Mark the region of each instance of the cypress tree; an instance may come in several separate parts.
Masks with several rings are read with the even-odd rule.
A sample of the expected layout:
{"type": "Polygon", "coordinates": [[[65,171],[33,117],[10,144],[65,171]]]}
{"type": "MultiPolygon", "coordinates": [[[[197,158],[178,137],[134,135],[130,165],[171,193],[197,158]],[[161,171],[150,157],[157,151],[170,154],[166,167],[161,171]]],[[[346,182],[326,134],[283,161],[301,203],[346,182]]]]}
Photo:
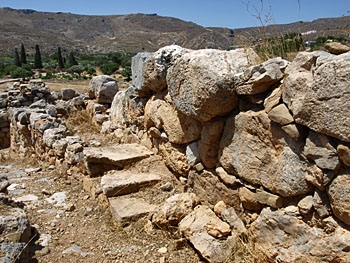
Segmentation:
{"type": "Polygon", "coordinates": [[[70,67],[75,66],[73,65],[78,65],[78,63],[75,58],[73,52],[70,52],[69,57],[69,63],[70,67]]]}
{"type": "Polygon", "coordinates": [[[61,49],[62,48],[58,47],[58,65],[59,69],[63,69],[64,68],[64,64],[62,56],[61,49]]]}
{"type": "Polygon", "coordinates": [[[19,56],[19,54],[17,48],[15,48],[15,64],[17,67],[21,67],[21,62],[19,56]]]}
{"type": "Polygon", "coordinates": [[[21,49],[20,56],[22,65],[23,64],[27,64],[26,54],[25,49],[23,43],[21,45],[21,49]]]}
{"type": "Polygon", "coordinates": [[[35,55],[34,68],[39,69],[43,68],[41,56],[40,50],[38,45],[36,45],[35,48],[35,55]]]}

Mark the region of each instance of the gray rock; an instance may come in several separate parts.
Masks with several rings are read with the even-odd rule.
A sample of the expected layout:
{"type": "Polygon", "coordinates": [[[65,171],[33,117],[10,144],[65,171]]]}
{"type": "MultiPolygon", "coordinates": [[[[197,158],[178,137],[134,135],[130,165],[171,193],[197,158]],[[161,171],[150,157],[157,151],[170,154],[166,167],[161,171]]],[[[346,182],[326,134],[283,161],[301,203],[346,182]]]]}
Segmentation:
{"type": "Polygon", "coordinates": [[[140,91],[140,96],[148,96],[149,94],[149,90],[147,90],[143,92],[142,89],[144,84],[143,69],[144,64],[147,58],[150,58],[152,55],[152,53],[146,52],[141,52],[143,53],[139,53],[133,57],[132,58],[131,71],[132,69],[132,84],[136,89],[140,91]]]}
{"type": "Polygon", "coordinates": [[[77,94],[75,90],[71,88],[62,88],[61,93],[62,99],[65,100],[70,100],[74,98],[74,97],[78,95],[77,94]]]}
{"type": "Polygon", "coordinates": [[[263,63],[249,68],[244,70],[243,74],[237,74],[235,77],[236,86],[236,90],[239,95],[252,95],[257,94],[263,92],[267,90],[282,79],[284,70],[288,66],[288,61],[284,60],[280,58],[273,58],[263,63]]]}
{"type": "Polygon", "coordinates": [[[233,78],[234,75],[240,72],[249,65],[250,61],[248,52],[243,49],[238,49],[230,51],[223,51],[206,49],[186,53],[176,60],[173,66],[168,69],[167,78],[168,90],[177,110],[200,121],[207,121],[216,116],[227,114],[238,105],[238,98],[235,89],[233,78]]]}
{"type": "Polygon", "coordinates": [[[97,76],[93,77],[89,84],[88,93],[89,91],[89,96],[92,100],[96,98],[98,103],[112,103],[114,97],[118,90],[117,80],[109,76],[105,75],[100,75],[102,76],[97,76]]]}
{"type": "Polygon", "coordinates": [[[200,161],[199,151],[198,146],[198,141],[195,141],[186,146],[186,155],[188,162],[191,166],[193,166],[200,161]]]}
{"type": "Polygon", "coordinates": [[[235,175],[253,184],[263,186],[273,193],[285,197],[298,195],[308,193],[311,188],[305,179],[305,173],[306,169],[309,165],[306,161],[302,159],[301,154],[303,143],[292,140],[287,136],[284,133],[278,125],[272,123],[264,111],[255,112],[249,111],[240,113],[234,117],[228,119],[225,126],[225,130],[222,138],[220,152],[221,150],[220,165],[229,173],[235,175]]]}
{"type": "Polygon", "coordinates": [[[308,138],[307,137],[304,152],[305,156],[315,162],[317,166],[322,169],[335,170],[339,164],[339,160],[336,149],[332,146],[329,140],[326,135],[316,133],[310,130],[308,138]]]}
{"type": "Polygon", "coordinates": [[[249,236],[254,243],[255,253],[262,253],[262,257],[266,255],[266,262],[335,262],[349,262],[350,256],[347,249],[350,241],[350,232],[338,226],[334,228],[334,224],[330,225],[326,222],[327,227],[335,230],[326,233],[321,228],[311,227],[301,220],[280,210],[272,211],[268,208],[264,208],[257,220],[254,221],[249,229],[249,236]]]}

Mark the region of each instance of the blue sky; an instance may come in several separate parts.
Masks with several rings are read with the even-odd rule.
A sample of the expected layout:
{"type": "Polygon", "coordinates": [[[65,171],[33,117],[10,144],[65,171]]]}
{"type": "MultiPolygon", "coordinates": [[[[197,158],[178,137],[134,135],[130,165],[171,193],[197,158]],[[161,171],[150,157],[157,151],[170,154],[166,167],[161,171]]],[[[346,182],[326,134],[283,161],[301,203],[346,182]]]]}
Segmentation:
{"type": "MultiPolygon", "coordinates": [[[[234,28],[257,26],[261,25],[259,21],[251,15],[257,14],[254,10],[253,6],[260,8],[261,0],[165,0],[99,0],[95,1],[81,0],[0,0],[0,7],[10,7],[16,9],[33,9],[38,11],[59,12],[68,12],[77,14],[100,15],[125,14],[138,13],[157,13],[158,15],[175,17],[187,21],[191,21],[206,27],[212,26],[234,28]],[[251,14],[248,13],[243,2],[251,2],[250,6],[251,14]]],[[[275,23],[279,24],[290,23],[301,20],[308,21],[323,17],[339,17],[343,15],[349,15],[350,7],[350,0],[334,0],[330,1],[318,0],[300,0],[300,9],[298,4],[298,0],[262,0],[265,4],[266,10],[269,10],[269,5],[272,7],[271,12],[273,19],[270,23],[275,23]]]]}

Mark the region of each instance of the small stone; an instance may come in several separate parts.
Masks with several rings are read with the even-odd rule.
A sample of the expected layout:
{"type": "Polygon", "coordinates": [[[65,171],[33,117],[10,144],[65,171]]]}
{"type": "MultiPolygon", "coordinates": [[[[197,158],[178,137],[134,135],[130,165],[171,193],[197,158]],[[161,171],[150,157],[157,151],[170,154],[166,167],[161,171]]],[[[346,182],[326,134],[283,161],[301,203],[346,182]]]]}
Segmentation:
{"type": "Polygon", "coordinates": [[[197,172],[200,172],[204,170],[204,167],[202,163],[197,163],[194,167],[197,172]]]}
{"type": "Polygon", "coordinates": [[[227,208],[227,207],[224,201],[219,201],[214,207],[214,211],[217,216],[221,217],[221,214],[223,210],[227,208]]]}
{"type": "Polygon", "coordinates": [[[169,191],[173,190],[174,187],[173,186],[170,182],[168,182],[166,183],[161,186],[160,187],[160,188],[162,191],[171,192],[169,191]]]}
{"type": "Polygon", "coordinates": [[[168,251],[166,247],[160,247],[162,248],[158,249],[158,253],[164,254],[168,252],[166,251],[168,251]]]}
{"type": "Polygon", "coordinates": [[[300,200],[298,204],[299,212],[304,215],[308,214],[311,210],[313,206],[313,197],[311,196],[307,196],[300,200]]]}

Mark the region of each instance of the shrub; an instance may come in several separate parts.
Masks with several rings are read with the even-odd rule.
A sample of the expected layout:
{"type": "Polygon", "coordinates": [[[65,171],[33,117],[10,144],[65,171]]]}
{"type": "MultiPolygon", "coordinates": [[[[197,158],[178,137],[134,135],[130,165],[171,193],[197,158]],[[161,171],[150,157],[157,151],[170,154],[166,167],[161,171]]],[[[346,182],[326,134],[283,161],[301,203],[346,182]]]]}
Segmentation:
{"type": "Polygon", "coordinates": [[[32,72],[20,67],[17,67],[17,68],[10,72],[11,77],[14,78],[22,78],[29,77],[33,76],[33,72],[32,72]]]}

